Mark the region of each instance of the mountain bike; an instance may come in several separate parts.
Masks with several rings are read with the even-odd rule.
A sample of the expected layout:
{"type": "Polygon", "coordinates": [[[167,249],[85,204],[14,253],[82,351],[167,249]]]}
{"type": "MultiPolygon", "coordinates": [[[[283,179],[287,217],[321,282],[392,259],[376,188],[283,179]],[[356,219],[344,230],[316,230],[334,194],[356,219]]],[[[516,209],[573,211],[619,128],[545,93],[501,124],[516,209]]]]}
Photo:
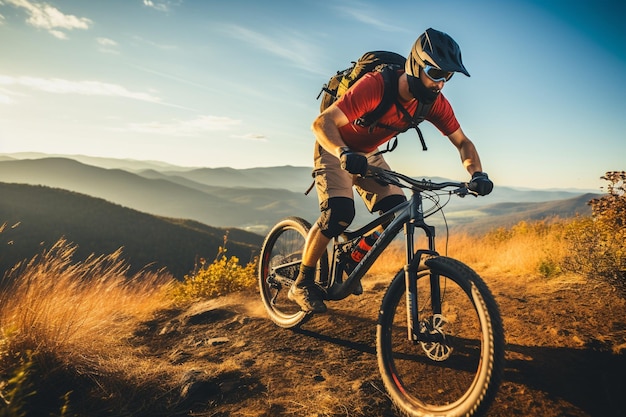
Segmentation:
{"type": "MultiPolygon", "coordinates": [[[[436,182],[414,179],[397,172],[370,166],[367,175],[382,183],[397,185],[410,191],[411,196],[404,202],[356,230],[348,230],[332,241],[326,254],[317,263],[316,282],[327,301],[343,300],[360,287],[360,281],[375,261],[400,233],[404,232],[405,265],[395,276],[384,293],[378,317],[376,339],[377,362],[383,383],[391,399],[401,413],[407,416],[472,416],[485,412],[496,395],[502,377],[504,365],[504,334],[498,305],[483,279],[469,267],[457,260],[441,255],[435,251],[435,227],[427,224],[424,219],[441,210],[454,194],[463,197],[474,193],[462,182],[436,182]],[[351,261],[350,253],[364,236],[383,229],[371,248],[358,263],[351,261]],[[428,241],[427,248],[415,249],[415,229],[421,229],[428,241]],[[433,201],[433,206],[425,209],[424,200],[433,201]],[[441,198],[446,194],[449,199],[441,205],[441,198]]],[[[260,255],[258,279],[262,301],[272,321],[285,329],[299,326],[312,317],[286,296],[298,273],[304,242],[311,224],[299,217],[288,217],[277,223],[265,238],[260,255]]]]}

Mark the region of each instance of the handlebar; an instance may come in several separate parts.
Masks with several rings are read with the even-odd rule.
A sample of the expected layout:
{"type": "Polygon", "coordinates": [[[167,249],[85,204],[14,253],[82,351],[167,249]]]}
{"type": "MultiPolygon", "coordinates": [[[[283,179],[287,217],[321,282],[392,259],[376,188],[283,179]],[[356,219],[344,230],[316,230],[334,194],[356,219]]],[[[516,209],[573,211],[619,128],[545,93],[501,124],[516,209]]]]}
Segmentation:
{"type": "Polygon", "coordinates": [[[448,188],[453,188],[449,192],[463,197],[467,195],[472,195],[477,196],[478,194],[468,188],[468,182],[456,182],[448,181],[439,183],[424,179],[418,180],[397,172],[374,166],[369,165],[365,177],[374,179],[381,183],[398,186],[398,187],[410,189],[415,192],[432,191],[439,191],[448,188]]]}

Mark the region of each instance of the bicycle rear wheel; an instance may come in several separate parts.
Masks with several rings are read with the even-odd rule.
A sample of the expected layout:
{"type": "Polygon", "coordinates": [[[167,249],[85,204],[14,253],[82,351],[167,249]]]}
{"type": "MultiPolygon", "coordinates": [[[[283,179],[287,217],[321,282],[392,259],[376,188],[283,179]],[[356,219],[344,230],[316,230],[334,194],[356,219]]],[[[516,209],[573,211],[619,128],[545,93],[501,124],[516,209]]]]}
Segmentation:
{"type": "Polygon", "coordinates": [[[419,273],[417,279],[417,315],[415,323],[419,323],[420,342],[410,341],[407,334],[407,320],[406,287],[404,271],[399,272],[390,285],[383,299],[377,329],[377,353],[379,367],[384,384],[393,401],[405,415],[413,417],[432,416],[473,416],[486,411],[495,396],[501,380],[504,366],[504,336],[498,307],[488,288],[479,276],[467,266],[451,258],[437,257],[425,261],[429,269],[419,273]],[[431,280],[439,284],[439,296],[433,296],[440,301],[441,311],[433,311],[431,280]]]}
{"type": "MultiPolygon", "coordinates": [[[[261,298],[271,320],[281,327],[288,328],[300,325],[310,316],[303,312],[297,304],[288,299],[287,295],[291,284],[297,277],[301,263],[301,259],[306,237],[311,226],[309,222],[299,217],[288,217],[275,225],[266,237],[261,249],[258,274],[258,281],[261,298]]],[[[318,260],[316,281],[326,283],[329,271],[327,253],[318,260]]]]}

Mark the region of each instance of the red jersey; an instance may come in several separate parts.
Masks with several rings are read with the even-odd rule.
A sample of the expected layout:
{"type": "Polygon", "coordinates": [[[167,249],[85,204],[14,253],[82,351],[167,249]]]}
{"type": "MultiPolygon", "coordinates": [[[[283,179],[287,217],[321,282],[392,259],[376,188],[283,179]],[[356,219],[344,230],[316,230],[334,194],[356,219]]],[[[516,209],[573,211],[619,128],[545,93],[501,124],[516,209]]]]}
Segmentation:
{"type": "MultiPolygon", "coordinates": [[[[375,109],[382,99],[384,88],[384,82],[382,76],[378,71],[366,74],[337,100],[336,104],[351,122],[340,128],[340,132],[343,140],[352,150],[367,153],[375,151],[379,146],[397,135],[397,132],[381,127],[375,126],[370,133],[370,127],[357,126],[354,121],[375,109]]],[[[460,127],[450,104],[443,94],[439,94],[425,118],[440,130],[443,135],[448,136],[460,127]]],[[[378,122],[401,129],[406,129],[409,124],[394,104],[378,122]]],[[[406,101],[398,100],[410,114],[414,114],[418,104],[417,100],[406,101]]]]}

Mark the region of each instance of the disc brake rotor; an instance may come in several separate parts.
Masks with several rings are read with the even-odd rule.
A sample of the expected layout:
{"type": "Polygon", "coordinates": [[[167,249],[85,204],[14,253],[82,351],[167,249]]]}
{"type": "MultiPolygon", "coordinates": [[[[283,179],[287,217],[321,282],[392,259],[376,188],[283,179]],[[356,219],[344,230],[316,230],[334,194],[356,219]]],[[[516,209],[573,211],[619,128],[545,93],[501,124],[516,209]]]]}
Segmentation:
{"type": "Polygon", "coordinates": [[[424,335],[429,339],[438,341],[421,341],[420,344],[427,357],[435,361],[443,361],[449,358],[454,348],[448,345],[444,328],[447,322],[443,315],[439,314],[434,314],[430,320],[425,320],[420,323],[420,333],[424,335]]]}

